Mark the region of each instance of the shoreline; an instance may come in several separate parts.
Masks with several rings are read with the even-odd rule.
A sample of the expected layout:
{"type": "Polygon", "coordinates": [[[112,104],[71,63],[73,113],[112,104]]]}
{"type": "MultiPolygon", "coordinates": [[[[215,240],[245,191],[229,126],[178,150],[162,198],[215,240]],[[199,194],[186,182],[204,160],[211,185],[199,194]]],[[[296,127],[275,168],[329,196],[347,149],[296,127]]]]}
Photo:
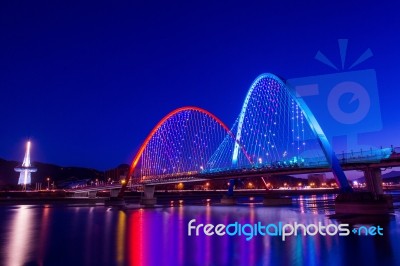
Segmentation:
{"type": "MultiPolygon", "coordinates": [[[[115,206],[123,204],[139,204],[143,192],[137,191],[127,191],[123,200],[119,200],[115,198],[110,198],[109,194],[103,192],[99,192],[96,197],[91,198],[87,197],[74,197],[71,192],[65,191],[30,191],[26,192],[20,191],[12,191],[4,192],[0,192],[0,206],[11,205],[73,205],[96,206],[115,206]]],[[[226,191],[212,190],[196,191],[156,191],[154,195],[157,200],[157,205],[167,205],[179,203],[182,199],[187,203],[209,203],[214,204],[220,201],[227,193],[226,191]]],[[[245,199],[245,202],[253,203],[262,202],[264,198],[285,198],[302,196],[323,195],[336,196],[341,192],[337,189],[319,189],[315,190],[238,190],[234,192],[234,197],[241,200],[245,199]]],[[[400,195],[395,195],[396,201],[398,201],[400,195]]],[[[391,190],[385,190],[386,194],[390,194],[391,190]]]]}
{"type": "MultiPolygon", "coordinates": [[[[98,193],[100,194],[93,198],[83,197],[73,197],[70,192],[64,191],[30,191],[26,192],[22,191],[10,191],[6,192],[0,192],[0,205],[72,205],[77,204],[91,206],[97,206],[113,204],[113,199],[103,193],[98,193]]],[[[226,191],[218,191],[211,190],[207,191],[156,191],[155,196],[161,205],[165,205],[172,201],[174,201],[182,199],[194,201],[210,200],[217,201],[226,195],[226,191]]],[[[317,190],[241,190],[235,191],[234,197],[240,198],[253,197],[259,199],[266,197],[291,197],[303,195],[321,195],[325,194],[334,195],[339,193],[339,191],[335,189],[321,189],[317,190]]],[[[131,191],[126,193],[124,200],[127,204],[135,204],[140,202],[142,192],[131,191]]]]}

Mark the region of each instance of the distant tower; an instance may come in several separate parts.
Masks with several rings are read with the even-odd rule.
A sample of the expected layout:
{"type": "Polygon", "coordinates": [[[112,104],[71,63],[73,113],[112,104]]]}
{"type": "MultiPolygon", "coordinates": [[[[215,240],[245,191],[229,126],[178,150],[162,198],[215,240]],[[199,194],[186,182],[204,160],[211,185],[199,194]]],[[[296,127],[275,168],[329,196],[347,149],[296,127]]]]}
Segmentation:
{"type": "Polygon", "coordinates": [[[18,184],[23,186],[24,189],[26,189],[26,185],[32,184],[31,183],[31,173],[37,171],[37,168],[35,168],[31,166],[30,155],[30,149],[31,143],[29,140],[26,147],[26,151],[22,165],[23,166],[17,167],[13,170],[20,173],[18,184]]]}

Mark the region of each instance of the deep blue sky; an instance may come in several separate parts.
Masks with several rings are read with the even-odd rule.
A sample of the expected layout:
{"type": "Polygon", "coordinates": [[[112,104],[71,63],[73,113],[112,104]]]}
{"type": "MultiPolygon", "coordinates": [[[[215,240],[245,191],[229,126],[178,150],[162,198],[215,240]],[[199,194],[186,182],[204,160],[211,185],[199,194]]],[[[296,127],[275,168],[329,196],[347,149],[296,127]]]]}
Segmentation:
{"type": "Polygon", "coordinates": [[[74,1],[0,1],[0,158],[22,160],[24,143],[29,136],[33,141],[32,159],[67,166],[86,166],[104,170],[130,161],[140,144],[155,124],[169,111],[185,105],[195,105],[209,110],[231,125],[237,117],[247,90],[253,80],[261,73],[270,72],[288,78],[333,73],[337,72],[313,58],[319,49],[336,64],[340,62],[337,39],[342,38],[349,39],[347,62],[353,62],[369,47],[375,55],[353,70],[376,69],[382,115],[383,131],[362,136],[362,141],[376,144],[400,146],[399,95],[398,79],[400,72],[400,18],[397,4],[387,4],[382,1],[369,5],[362,1],[357,3],[353,1],[316,1],[312,3],[284,1],[242,2],[226,1],[131,1],[127,2],[97,1],[90,2],[74,1]]]}

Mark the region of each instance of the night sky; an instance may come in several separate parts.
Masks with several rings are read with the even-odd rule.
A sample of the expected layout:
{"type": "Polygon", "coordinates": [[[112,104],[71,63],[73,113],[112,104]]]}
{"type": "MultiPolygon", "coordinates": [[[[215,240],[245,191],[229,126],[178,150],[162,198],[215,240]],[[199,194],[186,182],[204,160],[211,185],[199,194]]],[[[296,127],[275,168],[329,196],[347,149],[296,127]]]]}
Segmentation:
{"type": "Polygon", "coordinates": [[[379,146],[400,145],[399,90],[398,80],[400,75],[400,20],[398,3],[388,4],[382,1],[369,5],[364,1],[317,1],[307,4],[302,1],[266,1],[250,3],[246,1],[131,1],[127,2],[97,1],[0,1],[0,158],[22,161],[24,151],[24,143],[29,137],[32,141],[32,160],[68,166],[85,166],[102,170],[114,167],[121,163],[129,163],[142,142],[155,124],[167,113],[178,107],[192,105],[207,109],[231,126],[237,117],[247,91],[253,80],[261,73],[271,72],[288,79],[341,72],[313,59],[319,49],[336,65],[341,65],[337,39],[348,39],[347,65],[353,62],[369,47],[374,56],[351,70],[376,69],[383,130],[360,136],[360,142],[379,146]]]}

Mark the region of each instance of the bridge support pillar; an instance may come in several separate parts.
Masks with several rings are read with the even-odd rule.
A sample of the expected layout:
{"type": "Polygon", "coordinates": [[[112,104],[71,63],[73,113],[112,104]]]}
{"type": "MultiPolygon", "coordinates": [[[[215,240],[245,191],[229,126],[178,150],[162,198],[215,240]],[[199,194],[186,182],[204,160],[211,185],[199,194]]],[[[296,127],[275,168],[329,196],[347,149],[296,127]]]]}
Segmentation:
{"type": "Polygon", "coordinates": [[[154,196],[155,189],[155,185],[145,185],[144,188],[144,192],[142,197],[140,201],[140,204],[146,206],[154,206],[156,203],[156,199],[154,196]]]}
{"type": "Polygon", "coordinates": [[[119,197],[120,191],[119,187],[114,189],[110,189],[110,198],[105,201],[105,205],[108,206],[125,206],[126,204],[126,203],[124,199],[125,198],[119,197]]]}
{"type": "Polygon", "coordinates": [[[365,180],[368,188],[368,192],[363,192],[345,193],[339,194],[335,201],[335,212],[338,214],[350,214],[373,215],[378,215],[387,214],[393,211],[393,200],[391,195],[384,195],[383,191],[381,173],[381,169],[377,168],[373,168],[367,167],[364,171],[365,180]]]}
{"type": "Polygon", "coordinates": [[[368,190],[376,196],[381,195],[383,195],[383,191],[381,173],[381,169],[379,168],[373,168],[367,167],[364,171],[365,180],[367,185],[368,190]]]}
{"type": "Polygon", "coordinates": [[[236,198],[234,196],[234,188],[238,181],[237,179],[230,179],[229,182],[227,195],[224,195],[222,199],[221,200],[221,204],[224,205],[235,205],[237,202],[236,198]]]}
{"type": "Polygon", "coordinates": [[[119,194],[120,190],[119,188],[115,189],[111,189],[110,192],[110,197],[113,198],[117,198],[119,194]]]}

